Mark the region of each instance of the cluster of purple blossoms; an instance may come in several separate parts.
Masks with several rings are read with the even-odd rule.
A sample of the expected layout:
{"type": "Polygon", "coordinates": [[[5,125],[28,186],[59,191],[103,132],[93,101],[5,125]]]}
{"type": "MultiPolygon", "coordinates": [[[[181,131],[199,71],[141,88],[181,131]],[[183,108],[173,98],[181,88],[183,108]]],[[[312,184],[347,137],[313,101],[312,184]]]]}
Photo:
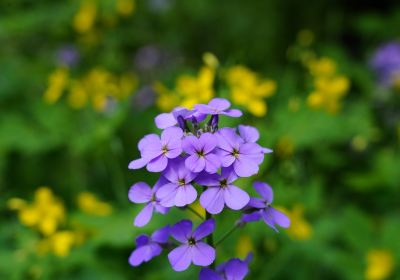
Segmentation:
{"type": "Polygon", "coordinates": [[[129,192],[129,198],[131,202],[145,205],[134,220],[134,225],[140,227],[145,226],[151,219],[154,211],[165,215],[172,206],[196,212],[190,205],[199,199],[200,204],[206,211],[205,220],[194,230],[191,220],[182,220],[172,226],[168,225],[154,232],[151,236],[141,235],[136,239],[136,248],[131,255],[129,261],[132,266],[137,266],[161,254],[163,249],[171,250],[167,256],[174,271],[184,271],[192,264],[203,267],[199,275],[200,279],[242,279],[247,275],[250,256],[244,260],[232,259],[215,267],[216,250],[215,246],[223,241],[235,229],[249,222],[263,220],[269,226],[277,231],[276,225],[286,228],[290,225],[289,219],[281,212],[271,206],[273,198],[272,188],[265,183],[257,182],[253,186],[262,198],[251,198],[248,193],[234,184],[237,179],[257,174],[266,154],[273,151],[258,144],[259,134],[255,127],[240,125],[236,128],[219,128],[219,116],[239,117],[243,114],[238,110],[230,108],[230,104],[226,99],[215,98],[206,105],[202,104],[194,106],[194,111],[179,107],[169,113],[160,114],[155,120],[156,126],[163,130],[161,137],[155,134],[146,135],[139,143],[140,158],[132,161],[129,165],[130,170],[146,167],[148,171],[160,173],[160,177],[152,188],[144,182],[134,183],[129,192]],[[242,212],[242,216],[235,224],[231,231],[214,244],[213,233],[216,227],[215,215],[221,213],[225,207],[242,212]]]}
{"type": "Polygon", "coordinates": [[[376,74],[380,85],[386,88],[392,87],[396,80],[400,80],[400,42],[393,41],[382,45],[376,50],[371,59],[369,63],[371,68],[376,74]]]}

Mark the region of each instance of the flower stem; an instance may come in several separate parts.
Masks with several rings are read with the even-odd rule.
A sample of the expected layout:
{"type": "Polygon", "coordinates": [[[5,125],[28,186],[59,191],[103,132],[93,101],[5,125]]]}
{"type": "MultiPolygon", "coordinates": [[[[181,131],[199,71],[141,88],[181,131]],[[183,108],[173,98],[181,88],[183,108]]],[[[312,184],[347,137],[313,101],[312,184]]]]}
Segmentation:
{"type": "MultiPolygon", "coordinates": [[[[211,234],[207,236],[207,243],[212,247],[214,247],[214,242],[213,235],[211,232],[211,234]]],[[[206,211],[206,220],[210,219],[212,218],[212,214],[206,211]]],[[[215,262],[214,262],[209,266],[213,269],[215,269],[215,262]]]]}
{"type": "Polygon", "coordinates": [[[238,224],[234,223],[236,224],[226,233],[217,241],[215,245],[216,247],[232,234],[238,227],[238,224]]]}
{"type": "Polygon", "coordinates": [[[194,214],[202,220],[205,218],[198,212],[194,209],[188,205],[186,207],[187,211],[188,210],[194,214]]]}

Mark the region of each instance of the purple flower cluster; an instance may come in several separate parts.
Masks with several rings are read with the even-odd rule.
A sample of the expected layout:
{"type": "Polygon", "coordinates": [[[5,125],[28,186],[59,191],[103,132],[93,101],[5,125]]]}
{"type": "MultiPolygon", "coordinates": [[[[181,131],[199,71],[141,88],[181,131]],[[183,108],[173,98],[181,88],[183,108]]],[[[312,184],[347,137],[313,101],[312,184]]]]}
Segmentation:
{"type": "Polygon", "coordinates": [[[400,42],[394,42],[390,42],[383,45],[378,48],[373,55],[370,61],[370,66],[376,74],[378,78],[378,82],[384,87],[391,87],[395,81],[395,79],[400,79],[400,42]]]}
{"type": "Polygon", "coordinates": [[[148,171],[160,173],[160,178],[152,188],[144,182],[134,183],[129,192],[130,202],[144,204],[143,208],[134,220],[134,225],[140,227],[145,226],[150,220],[154,212],[166,214],[171,207],[195,211],[189,206],[199,198],[200,205],[206,210],[206,220],[193,231],[191,221],[183,220],[172,226],[167,226],[156,231],[151,236],[141,235],[136,239],[136,249],[130,257],[130,265],[137,266],[160,254],[162,250],[174,248],[167,256],[174,271],[184,271],[192,264],[208,268],[203,269],[200,274],[200,279],[243,279],[248,271],[249,257],[245,260],[232,259],[213,270],[216,252],[212,237],[216,224],[212,215],[221,213],[225,207],[237,211],[243,211],[243,215],[236,226],[241,226],[246,223],[262,219],[272,228],[276,230],[275,225],[288,228],[290,220],[282,213],[270,206],[273,197],[271,188],[263,183],[255,183],[255,188],[262,198],[250,198],[247,192],[238,187],[235,183],[237,179],[257,174],[265,155],[273,151],[258,144],[259,134],[255,127],[241,125],[237,128],[219,128],[219,116],[239,117],[243,114],[238,110],[230,108],[230,104],[226,99],[216,98],[205,104],[197,104],[192,111],[179,107],[168,113],[161,114],[155,118],[156,126],[162,130],[161,137],[155,134],[146,135],[137,145],[141,156],[129,164],[130,170],[146,167],[148,171]],[[168,241],[170,236],[176,241],[168,241]]]}

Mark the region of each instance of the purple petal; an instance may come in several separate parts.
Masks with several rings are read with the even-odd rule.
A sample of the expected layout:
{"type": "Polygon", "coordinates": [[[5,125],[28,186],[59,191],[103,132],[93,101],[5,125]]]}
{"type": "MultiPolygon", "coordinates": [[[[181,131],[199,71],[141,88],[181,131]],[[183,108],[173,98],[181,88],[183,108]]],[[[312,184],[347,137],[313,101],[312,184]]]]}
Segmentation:
{"type": "Polygon", "coordinates": [[[175,205],[175,198],[178,186],[172,183],[169,183],[160,188],[156,193],[156,198],[160,201],[160,205],[164,206],[165,207],[171,207],[175,205]]]}
{"type": "Polygon", "coordinates": [[[151,188],[145,183],[143,182],[139,182],[135,184],[130,188],[128,196],[130,201],[134,203],[145,203],[150,201],[152,196],[152,192],[151,188]]]}
{"type": "Polygon", "coordinates": [[[156,212],[164,215],[167,214],[170,208],[166,207],[160,205],[160,203],[156,204],[155,205],[155,210],[156,212]]]}
{"type": "Polygon", "coordinates": [[[185,164],[186,168],[193,172],[200,172],[204,170],[206,165],[206,163],[204,157],[199,157],[199,156],[195,154],[190,156],[185,160],[185,164]]]}
{"type": "Polygon", "coordinates": [[[217,146],[218,142],[217,138],[214,134],[208,133],[203,133],[198,140],[200,148],[202,148],[204,153],[207,154],[214,150],[217,146]]]}
{"type": "Polygon", "coordinates": [[[258,173],[259,168],[257,164],[249,157],[244,155],[240,155],[234,163],[233,166],[236,174],[241,177],[249,177],[258,173]]]}
{"type": "Polygon", "coordinates": [[[241,280],[245,278],[245,277],[248,273],[249,272],[247,263],[236,258],[229,261],[228,261],[226,265],[224,270],[226,279],[229,280],[241,280]]]}
{"type": "Polygon", "coordinates": [[[160,142],[160,137],[156,134],[148,134],[141,139],[138,144],[138,148],[142,153],[144,149],[146,149],[147,146],[151,146],[156,145],[160,142]]]}
{"type": "Polygon", "coordinates": [[[152,190],[152,193],[156,193],[159,188],[169,183],[169,182],[165,177],[161,176],[160,176],[159,180],[156,182],[152,190]]]}
{"type": "Polygon", "coordinates": [[[266,203],[263,199],[251,197],[249,202],[247,206],[252,208],[263,209],[267,207],[266,203]]]}
{"type": "Polygon", "coordinates": [[[266,154],[271,153],[273,153],[273,150],[268,148],[262,147],[262,152],[266,154]]]}
{"type": "Polygon", "coordinates": [[[182,147],[185,152],[189,154],[195,154],[198,147],[198,138],[192,135],[185,137],[182,142],[182,147]]]}
{"type": "Polygon", "coordinates": [[[242,116],[242,112],[240,110],[236,109],[228,109],[230,110],[226,110],[222,112],[221,111],[221,115],[225,115],[231,117],[240,117],[242,116]]]}
{"type": "Polygon", "coordinates": [[[148,245],[138,248],[130,254],[129,263],[133,266],[139,266],[142,262],[147,262],[153,258],[153,257],[157,256],[161,253],[162,249],[158,244],[153,243],[148,245]]]}
{"type": "Polygon", "coordinates": [[[221,98],[214,98],[208,103],[208,107],[209,106],[219,111],[223,111],[228,109],[231,105],[229,101],[225,99],[221,98]]]}
{"type": "Polygon", "coordinates": [[[189,220],[183,220],[172,226],[171,230],[170,228],[170,233],[173,238],[182,243],[184,243],[188,241],[191,236],[192,232],[192,222],[189,220]]]}
{"type": "Polygon", "coordinates": [[[181,167],[180,160],[178,159],[174,159],[176,160],[170,160],[167,168],[164,170],[163,175],[168,181],[178,184],[179,182],[180,177],[179,176],[179,171],[181,167]]]}
{"type": "Polygon", "coordinates": [[[223,210],[224,206],[224,195],[222,190],[218,187],[211,187],[204,191],[200,197],[200,203],[202,207],[206,209],[209,213],[213,214],[217,214],[221,212],[223,210]]]}
{"type": "Polygon", "coordinates": [[[247,143],[253,143],[257,142],[260,136],[258,131],[255,127],[242,125],[239,125],[238,130],[239,128],[239,133],[243,140],[247,143]]]}
{"type": "Polygon", "coordinates": [[[221,177],[225,179],[226,179],[227,183],[229,184],[234,182],[238,177],[236,173],[235,173],[233,168],[231,167],[227,167],[229,168],[222,168],[221,173],[221,177]]]}
{"type": "Polygon", "coordinates": [[[152,216],[154,208],[155,207],[151,204],[153,203],[148,203],[139,213],[136,217],[134,221],[134,225],[138,227],[142,227],[146,225],[150,220],[152,216]]]}
{"type": "Polygon", "coordinates": [[[262,147],[255,143],[245,143],[240,146],[240,154],[249,155],[253,155],[262,154],[262,147]]]}
{"type": "Polygon", "coordinates": [[[143,158],[149,160],[153,159],[161,155],[162,153],[162,147],[161,142],[158,136],[157,137],[148,135],[145,139],[146,143],[142,145],[141,156],[143,158]]]}
{"type": "Polygon", "coordinates": [[[221,162],[218,156],[214,154],[207,154],[205,158],[205,171],[211,174],[216,173],[217,171],[221,166],[221,162]]]}
{"type": "Polygon", "coordinates": [[[215,220],[213,219],[209,219],[205,221],[198,226],[193,233],[192,237],[195,238],[196,241],[200,240],[207,236],[213,232],[215,228],[215,220]]]}
{"type": "Polygon", "coordinates": [[[182,271],[186,270],[189,266],[192,260],[192,255],[191,248],[187,245],[181,245],[173,250],[168,254],[168,258],[170,263],[172,267],[175,271],[182,271]]]}
{"type": "Polygon", "coordinates": [[[273,202],[273,191],[271,187],[267,184],[263,182],[255,182],[253,186],[257,192],[263,199],[269,203],[269,204],[273,202]]]}
{"type": "Polygon", "coordinates": [[[131,169],[139,169],[145,167],[148,162],[148,160],[141,158],[134,160],[129,163],[128,168],[131,169]]]}
{"type": "Polygon", "coordinates": [[[217,174],[210,174],[203,172],[198,175],[195,180],[197,184],[204,186],[219,186],[220,182],[220,176],[217,174]]]}
{"type": "Polygon", "coordinates": [[[136,247],[141,247],[150,243],[150,239],[149,236],[145,235],[146,234],[143,234],[139,235],[136,239],[136,247]]]}
{"type": "Polygon", "coordinates": [[[241,142],[242,141],[240,137],[236,134],[234,129],[230,128],[221,128],[223,129],[219,129],[217,133],[215,134],[217,138],[218,142],[218,146],[222,149],[230,152],[234,149],[232,148],[238,149],[241,142]]]}
{"type": "Polygon", "coordinates": [[[169,144],[175,142],[179,141],[179,144],[183,136],[183,132],[181,128],[177,127],[169,127],[162,132],[161,137],[161,141],[163,145],[165,145],[169,146],[169,144]]]}
{"type": "Polygon", "coordinates": [[[211,264],[215,259],[215,249],[209,245],[203,242],[196,242],[196,245],[192,247],[192,259],[194,264],[200,266],[207,266],[211,264]]]}
{"type": "Polygon", "coordinates": [[[155,119],[156,126],[160,129],[164,129],[170,127],[171,127],[177,124],[177,122],[173,114],[174,113],[163,113],[159,115],[158,115],[155,119]]]}
{"type": "Polygon", "coordinates": [[[175,206],[180,207],[193,203],[196,200],[197,196],[197,192],[195,188],[191,185],[190,184],[188,185],[179,186],[177,189],[175,199],[175,206]]]}
{"type": "Polygon", "coordinates": [[[226,205],[230,208],[234,210],[239,210],[245,207],[249,201],[250,199],[249,195],[246,192],[239,188],[233,185],[230,185],[224,189],[224,198],[226,205]]]}
{"type": "Polygon", "coordinates": [[[217,153],[218,157],[220,158],[221,164],[224,167],[229,167],[235,162],[236,158],[230,152],[223,150],[218,150],[217,153]]]}
{"type": "Polygon", "coordinates": [[[147,164],[147,170],[150,172],[161,172],[165,170],[168,164],[168,159],[164,155],[160,155],[152,160],[147,164]]]}
{"type": "Polygon", "coordinates": [[[212,270],[208,268],[203,268],[200,272],[199,276],[199,280],[224,280],[224,278],[212,270]]]}
{"type": "Polygon", "coordinates": [[[167,243],[169,238],[170,230],[170,226],[168,225],[166,226],[161,228],[155,231],[151,236],[152,241],[162,244],[167,243]]]}
{"type": "Polygon", "coordinates": [[[290,225],[290,219],[283,213],[277,210],[272,207],[268,207],[268,208],[261,212],[262,217],[265,223],[272,228],[277,232],[278,232],[277,228],[275,227],[275,223],[276,224],[284,228],[288,228],[290,225]]]}
{"type": "Polygon", "coordinates": [[[259,221],[262,217],[261,212],[264,210],[259,210],[252,213],[242,215],[241,220],[244,222],[252,222],[259,221]]]}

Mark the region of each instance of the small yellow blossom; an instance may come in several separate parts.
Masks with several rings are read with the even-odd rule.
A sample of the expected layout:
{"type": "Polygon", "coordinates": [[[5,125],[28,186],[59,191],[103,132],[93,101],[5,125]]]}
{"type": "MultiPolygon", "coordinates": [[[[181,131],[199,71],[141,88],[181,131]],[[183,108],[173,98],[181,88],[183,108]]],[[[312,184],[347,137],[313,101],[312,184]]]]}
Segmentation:
{"type": "Polygon", "coordinates": [[[276,90],[276,84],[274,81],[267,79],[260,79],[257,74],[244,66],[240,65],[231,67],[227,70],[225,78],[230,89],[230,94],[232,102],[236,104],[244,107],[252,114],[258,117],[266,116],[267,110],[267,105],[264,99],[273,95],[276,90]]]}
{"type": "Polygon", "coordinates": [[[50,75],[48,79],[48,86],[45,92],[43,97],[45,102],[49,104],[53,104],[59,100],[68,83],[68,78],[69,74],[67,69],[65,68],[58,68],[52,73],[50,75]]]}
{"type": "Polygon", "coordinates": [[[392,253],[386,250],[379,250],[376,249],[368,251],[366,258],[367,262],[367,267],[365,273],[365,279],[370,280],[383,280],[388,278],[392,273],[394,269],[394,259],[392,253]]]}
{"type": "Polygon", "coordinates": [[[58,231],[52,235],[44,238],[40,240],[36,245],[36,252],[40,255],[44,255],[48,253],[52,253],[58,257],[65,257],[69,254],[71,250],[74,245],[78,245],[80,241],[79,240],[80,236],[79,232],[75,232],[70,230],[61,230],[63,231],[58,231]]]}
{"type": "Polygon", "coordinates": [[[73,22],[73,26],[75,30],[79,33],[86,33],[90,31],[93,27],[96,19],[97,12],[97,8],[96,4],[94,0],[83,0],[78,11],[74,17],[73,22]]]}
{"type": "Polygon", "coordinates": [[[208,66],[213,69],[216,69],[219,65],[219,61],[217,57],[213,54],[209,52],[205,52],[207,53],[204,53],[202,58],[204,63],[208,66]]]}
{"type": "Polygon", "coordinates": [[[131,15],[134,11],[135,7],[135,1],[133,0],[117,0],[116,3],[116,7],[117,13],[118,13],[123,16],[127,16],[131,15]]]}
{"type": "Polygon", "coordinates": [[[287,234],[293,239],[298,240],[307,240],[311,238],[313,231],[311,224],[304,218],[304,209],[303,205],[299,204],[296,204],[291,211],[283,208],[278,208],[281,210],[288,216],[291,222],[291,223],[290,227],[286,230],[287,234]]]}
{"type": "Polygon", "coordinates": [[[87,214],[99,216],[107,216],[111,214],[112,212],[112,206],[109,204],[105,202],[100,201],[94,194],[87,192],[83,192],[78,195],[78,196],[77,200],[79,209],[87,214]]]}
{"type": "Polygon", "coordinates": [[[251,237],[247,235],[241,235],[238,240],[236,248],[236,253],[237,257],[244,259],[249,253],[254,252],[254,246],[251,237]]]}
{"type": "Polygon", "coordinates": [[[307,65],[312,75],[315,76],[319,77],[324,76],[331,76],[335,74],[337,70],[337,66],[335,61],[334,61],[330,58],[326,57],[322,57],[322,58],[309,61],[308,65],[307,65]]]}

